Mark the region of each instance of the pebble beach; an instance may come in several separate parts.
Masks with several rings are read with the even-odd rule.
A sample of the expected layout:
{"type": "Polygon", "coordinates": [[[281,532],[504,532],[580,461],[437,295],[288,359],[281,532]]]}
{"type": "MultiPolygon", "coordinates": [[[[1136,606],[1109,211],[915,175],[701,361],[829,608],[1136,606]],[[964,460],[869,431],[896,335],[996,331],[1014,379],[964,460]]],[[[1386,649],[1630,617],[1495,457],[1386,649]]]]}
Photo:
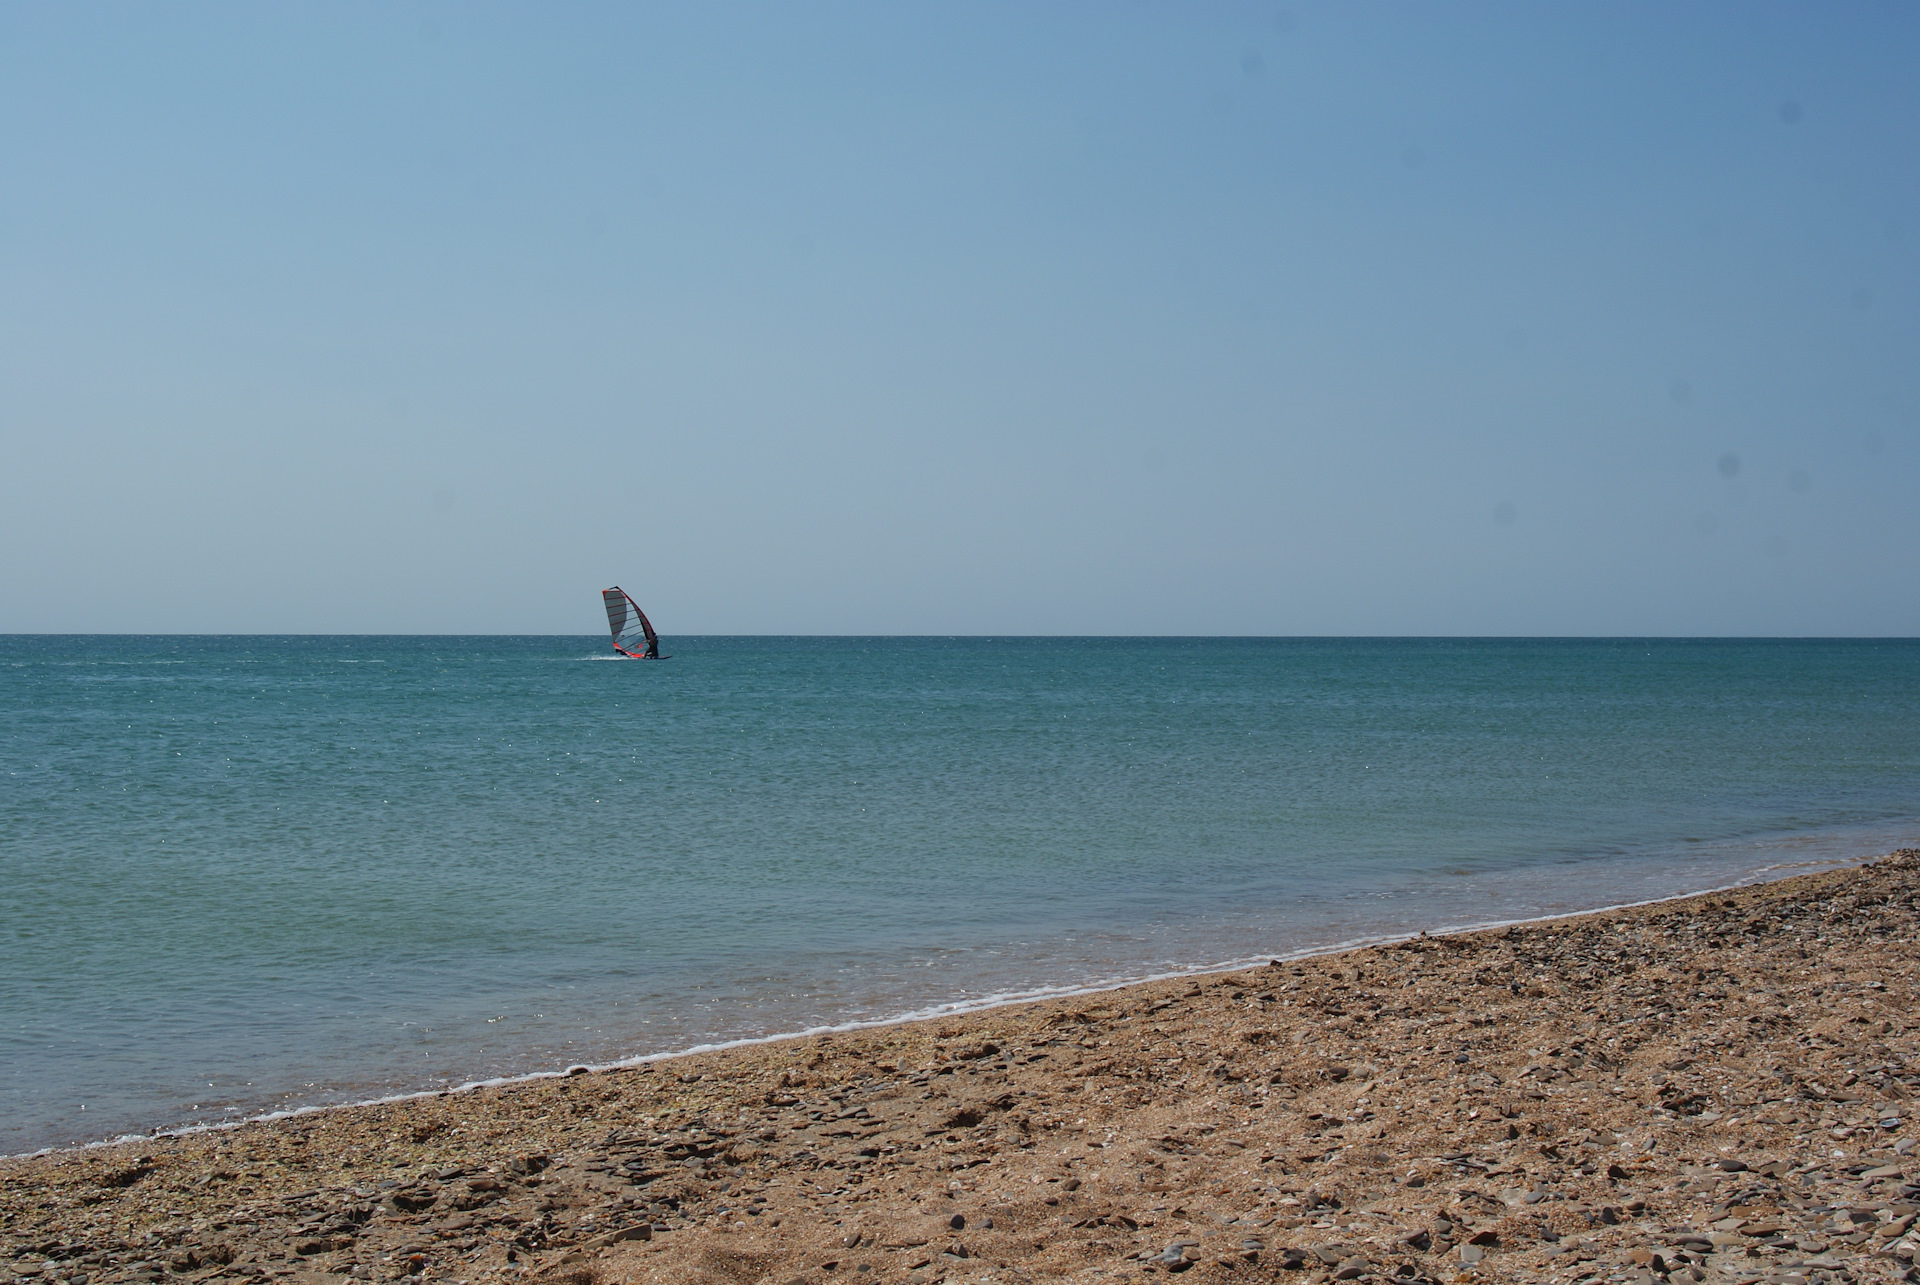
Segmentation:
{"type": "Polygon", "coordinates": [[[735,1285],[1110,1279],[1781,1283],[1915,1280],[1920,1007],[1920,850],[1905,849],[1867,865],[1649,905],[1477,932],[1420,937],[1332,955],[932,1020],[783,1041],[0,1161],[0,1285],[490,1283],[735,1285]]]}

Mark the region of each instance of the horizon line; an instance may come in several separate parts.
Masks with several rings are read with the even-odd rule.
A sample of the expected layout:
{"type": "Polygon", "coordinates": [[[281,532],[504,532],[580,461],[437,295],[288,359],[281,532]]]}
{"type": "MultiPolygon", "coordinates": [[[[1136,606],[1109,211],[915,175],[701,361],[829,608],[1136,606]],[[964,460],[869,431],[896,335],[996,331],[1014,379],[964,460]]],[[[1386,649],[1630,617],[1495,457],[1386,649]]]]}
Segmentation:
{"type": "MultiPolygon", "coordinates": [[[[964,639],[1036,641],[1100,640],[1225,641],[1658,641],[1789,641],[1812,642],[1863,641],[1920,641],[1920,635],[1878,634],[1801,635],[1797,634],[1491,634],[1464,633],[1410,634],[1357,634],[1323,633],[1282,634],[1072,633],[1044,634],[950,632],[813,634],[760,632],[718,633],[662,633],[676,639],[729,638],[784,638],[814,640],[878,639],[964,639]]],[[[422,639],[505,638],[602,639],[602,634],[471,632],[235,632],[123,631],[101,632],[65,631],[0,631],[0,639],[53,638],[417,638],[422,639]]]]}

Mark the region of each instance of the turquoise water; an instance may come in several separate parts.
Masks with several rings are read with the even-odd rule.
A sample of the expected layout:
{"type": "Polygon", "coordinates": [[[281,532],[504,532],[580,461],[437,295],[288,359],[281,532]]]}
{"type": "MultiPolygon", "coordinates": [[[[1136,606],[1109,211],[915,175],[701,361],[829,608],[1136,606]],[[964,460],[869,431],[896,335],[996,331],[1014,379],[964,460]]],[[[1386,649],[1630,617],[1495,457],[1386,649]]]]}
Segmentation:
{"type": "Polygon", "coordinates": [[[0,651],[0,1153],[546,1069],[1317,948],[1348,940],[1666,895],[1876,853],[1920,837],[1920,642],[671,638],[668,663],[602,662],[604,638],[12,637],[0,651]]]}

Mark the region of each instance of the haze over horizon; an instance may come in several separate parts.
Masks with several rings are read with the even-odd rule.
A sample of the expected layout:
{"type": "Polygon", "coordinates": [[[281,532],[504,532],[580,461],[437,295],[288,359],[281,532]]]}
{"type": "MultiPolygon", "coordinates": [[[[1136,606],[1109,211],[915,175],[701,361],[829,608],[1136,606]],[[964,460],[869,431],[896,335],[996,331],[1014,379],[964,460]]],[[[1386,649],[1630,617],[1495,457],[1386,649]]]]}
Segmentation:
{"type": "Polygon", "coordinates": [[[1012,6],[229,5],[0,7],[1,202],[0,533],[13,553],[0,584],[0,632],[589,634],[603,629],[599,590],[625,586],[666,634],[1920,635],[1920,76],[1920,9],[1896,4],[1012,6]]]}

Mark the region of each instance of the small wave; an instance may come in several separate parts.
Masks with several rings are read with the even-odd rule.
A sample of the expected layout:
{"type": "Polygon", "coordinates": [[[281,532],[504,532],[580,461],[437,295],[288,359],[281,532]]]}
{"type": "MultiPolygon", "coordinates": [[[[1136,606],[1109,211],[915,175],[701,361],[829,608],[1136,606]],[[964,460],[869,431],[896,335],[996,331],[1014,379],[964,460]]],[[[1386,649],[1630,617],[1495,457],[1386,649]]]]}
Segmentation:
{"type": "Polygon", "coordinates": [[[137,667],[167,665],[183,665],[190,662],[180,659],[165,658],[87,657],[69,659],[61,659],[27,662],[57,668],[90,667],[137,667]]]}

